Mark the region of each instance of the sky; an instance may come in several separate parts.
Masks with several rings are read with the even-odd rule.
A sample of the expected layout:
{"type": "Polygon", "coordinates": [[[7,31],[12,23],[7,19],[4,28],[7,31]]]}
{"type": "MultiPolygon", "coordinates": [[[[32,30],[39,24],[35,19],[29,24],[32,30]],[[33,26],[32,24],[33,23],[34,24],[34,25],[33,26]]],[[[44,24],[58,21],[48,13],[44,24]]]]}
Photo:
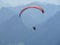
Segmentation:
{"type": "Polygon", "coordinates": [[[33,2],[37,1],[49,3],[53,4],[60,5],[60,0],[0,0],[0,7],[7,7],[12,6],[12,7],[16,6],[23,5],[33,2]]]}

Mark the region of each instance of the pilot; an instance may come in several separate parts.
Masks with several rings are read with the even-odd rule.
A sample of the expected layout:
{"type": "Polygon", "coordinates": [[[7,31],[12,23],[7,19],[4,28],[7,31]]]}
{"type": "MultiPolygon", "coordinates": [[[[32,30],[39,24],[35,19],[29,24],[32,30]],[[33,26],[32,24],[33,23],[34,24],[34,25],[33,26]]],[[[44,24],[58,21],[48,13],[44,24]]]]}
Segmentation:
{"type": "Polygon", "coordinates": [[[36,30],[36,27],[33,26],[33,29],[36,30]]]}

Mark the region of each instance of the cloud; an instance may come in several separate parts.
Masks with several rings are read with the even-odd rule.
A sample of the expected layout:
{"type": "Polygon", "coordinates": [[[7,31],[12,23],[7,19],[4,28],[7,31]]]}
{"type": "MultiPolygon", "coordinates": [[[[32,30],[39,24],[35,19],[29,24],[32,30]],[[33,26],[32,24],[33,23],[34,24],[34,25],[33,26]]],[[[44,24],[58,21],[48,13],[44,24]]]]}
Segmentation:
{"type": "Polygon", "coordinates": [[[53,4],[60,5],[60,0],[47,0],[49,1],[45,0],[41,0],[39,1],[49,3],[53,4]]]}
{"type": "Polygon", "coordinates": [[[20,5],[24,5],[28,3],[32,2],[32,1],[20,0],[0,0],[0,4],[1,8],[3,5],[4,7],[7,6],[14,6],[12,7],[20,5]]]}
{"type": "Polygon", "coordinates": [[[1,7],[5,6],[3,7],[7,6],[11,6],[15,7],[13,6],[23,5],[33,2],[37,1],[49,3],[53,4],[60,5],[60,0],[47,0],[49,1],[45,0],[0,0],[0,7],[1,7]]]}

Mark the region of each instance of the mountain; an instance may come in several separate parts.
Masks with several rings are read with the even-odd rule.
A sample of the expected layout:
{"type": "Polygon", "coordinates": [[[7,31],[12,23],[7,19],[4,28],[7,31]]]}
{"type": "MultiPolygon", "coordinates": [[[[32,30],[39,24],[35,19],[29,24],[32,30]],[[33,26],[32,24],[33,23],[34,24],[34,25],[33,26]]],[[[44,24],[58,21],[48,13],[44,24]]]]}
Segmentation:
{"type": "Polygon", "coordinates": [[[30,27],[35,25],[36,23],[36,25],[44,22],[50,18],[50,17],[54,16],[55,13],[60,10],[60,6],[58,5],[48,4],[37,2],[32,2],[32,3],[25,5],[23,5],[15,7],[4,7],[0,9],[0,23],[4,23],[2,22],[9,20],[12,16],[16,15],[20,15],[19,14],[23,8],[24,8],[31,5],[38,5],[44,8],[45,12],[44,14],[41,14],[39,10],[33,9],[26,10],[22,15],[25,15],[21,17],[23,18],[22,19],[25,25],[27,25],[27,27],[30,25],[30,27]],[[29,13],[29,17],[28,15],[29,13]],[[52,10],[53,10],[53,11],[52,12],[52,10]],[[37,13],[37,11],[38,11],[38,12],[37,13]],[[33,12],[33,13],[32,14],[32,12],[33,12]],[[1,21],[1,19],[2,19],[2,20],[1,21]],[[28,19],[30,20],[27,20],[28,19]],[[27,24],[27,23],[28,23],[29,24],[27,24]]]}
{"type": "Polygon", "coordinates": [[[56,16],[54,16],[50,19],[44,23],[40,25],[37,25],[38,30],[37,31],[37,32],[33,34],[35,35],[31,35],[28,41],[27,39],[26,39],[28,43],[28,44],[25,45],[60,45],[60,11],[59,11],[54,15],[56,16]]]}
{"type": "Polygon", "coordinates": [[[10,17],[12,18],[7,21],[1,24],[0,25],[0,42],[5,45],[6,43],[10,44],[8,43],[15,43],[16,41],[16,43],[21,41],[25,41],[23,40],[28,36],[29,32],[30,32],[32,31],[27,29],[29,28],[26,28],[21,19],[19,16],[15,15],[16,16],[10,17]]]}
{"type": "Polygon", "coordinates": [[[0,23],[5,22],[5,21],[10,19],[10,18],[16,14],[17,13],[13,12],[15,11],[10,8],[6,8],[4,7],[0,9],[0,23]]]}

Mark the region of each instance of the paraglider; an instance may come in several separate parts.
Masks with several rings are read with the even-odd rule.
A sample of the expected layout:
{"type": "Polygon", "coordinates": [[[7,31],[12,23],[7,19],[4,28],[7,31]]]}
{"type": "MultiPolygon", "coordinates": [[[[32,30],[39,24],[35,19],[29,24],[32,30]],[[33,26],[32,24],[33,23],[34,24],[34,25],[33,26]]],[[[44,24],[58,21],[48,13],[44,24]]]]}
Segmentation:
{"type": "MultiPolygon", "coordinates": [[[[24,11],[30,8],[34,8],[39,10],[43,13],[44,13],[44,9],[40,6],[35,5],[33,6],[29,6],[23,9],[22,10],[19,14],[20,17],[24,11]]],[[[33,25],[33,29],[36,30],[36,27],[34,26],[33,25]]]]}

